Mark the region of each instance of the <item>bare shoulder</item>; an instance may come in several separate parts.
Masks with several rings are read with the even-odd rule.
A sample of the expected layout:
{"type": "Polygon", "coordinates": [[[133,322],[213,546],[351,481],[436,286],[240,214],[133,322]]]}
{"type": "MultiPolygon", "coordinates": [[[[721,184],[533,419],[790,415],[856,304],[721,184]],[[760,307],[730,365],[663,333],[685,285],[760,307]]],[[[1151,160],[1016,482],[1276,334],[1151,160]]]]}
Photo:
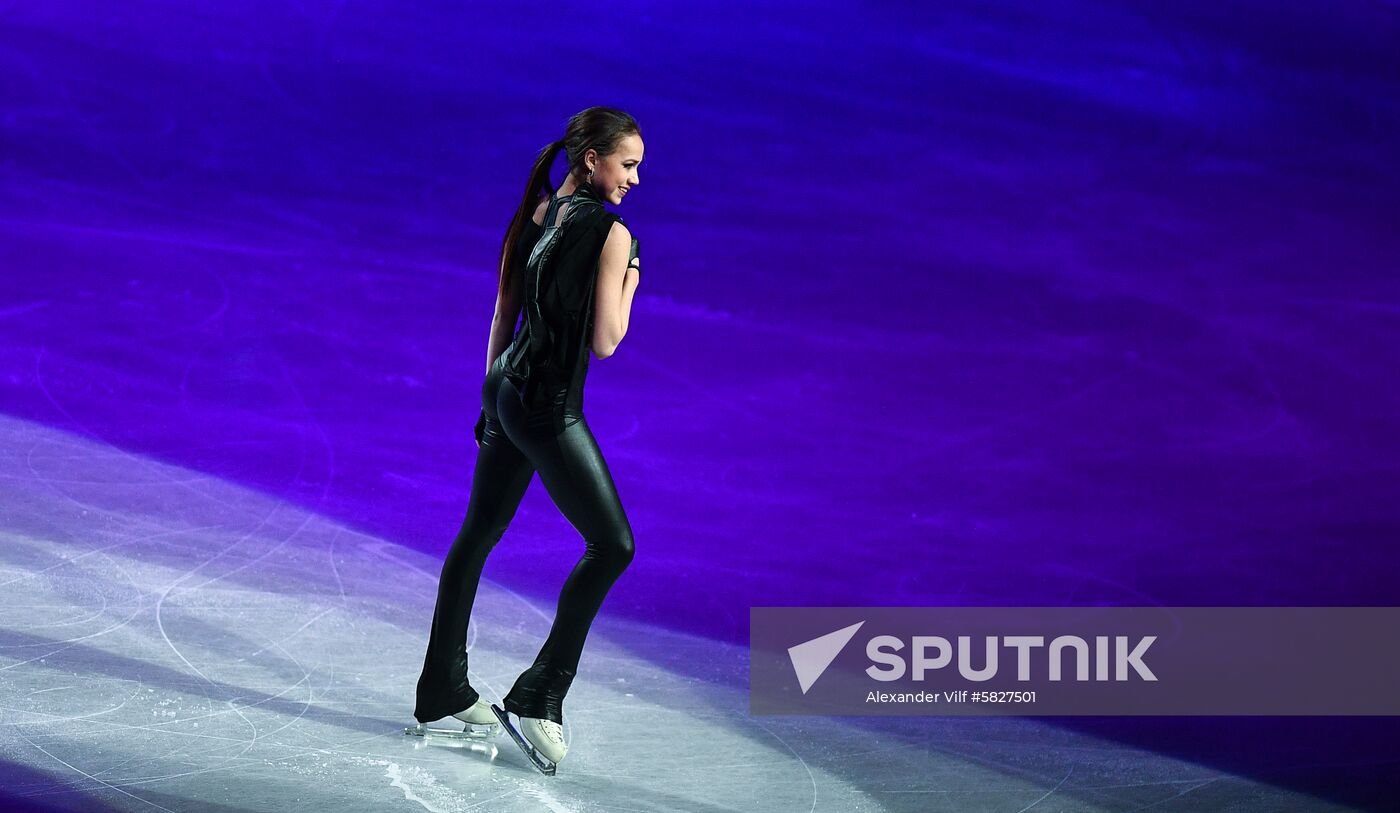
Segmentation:
{"type": "Polygon", "coordinates": [[[623,222],[614,219],[610,226],[602,246],[600,259],[602,268],[616,271],[621,274],[628,257],[632,240],[630,232],[623,222]]]}
{"type": "Polygon", "coordinates": [[[630,243],[631,233],[625,224],[619,219],[613,221],[609,229],[607,237],[607,242],[611,243],[615,241],[630,243]]]}
{"type": "Polygon", "coordinates": [[[540,198],[532,216],[532,221],[537,225],[542,226],[544,217],[549,204],[549,196],[545,195],[540,198]]]}

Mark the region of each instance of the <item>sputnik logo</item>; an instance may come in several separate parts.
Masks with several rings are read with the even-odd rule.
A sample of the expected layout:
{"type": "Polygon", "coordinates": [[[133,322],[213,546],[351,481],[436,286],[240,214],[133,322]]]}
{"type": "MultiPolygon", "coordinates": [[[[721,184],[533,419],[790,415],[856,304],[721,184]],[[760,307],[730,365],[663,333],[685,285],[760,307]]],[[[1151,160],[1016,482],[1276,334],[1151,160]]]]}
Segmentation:
{"type": "Polygon", "coordinates": [[[824,672],[858,630],[866,622],[862,621],[857,623],[791,647],[787,650],[800,686],[802,693],[806,694],[808,690],[824,672]]]}

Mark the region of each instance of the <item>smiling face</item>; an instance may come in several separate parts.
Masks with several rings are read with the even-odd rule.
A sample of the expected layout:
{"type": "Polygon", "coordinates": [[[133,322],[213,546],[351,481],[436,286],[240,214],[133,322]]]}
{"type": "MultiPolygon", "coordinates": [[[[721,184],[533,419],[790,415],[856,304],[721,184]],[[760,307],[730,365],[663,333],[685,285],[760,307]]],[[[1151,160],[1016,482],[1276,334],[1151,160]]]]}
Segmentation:
{"type": "Polygon", "coordinates": [[[598,157],[591,149],[585,157],[585,167],[590,159],[594,159],[592,181],[595,188],[604,199],[614,204],[619,204],[627,191],[639,184],[638,166],[643,158],[644,145],[639,135],[629,133],[620,140],[616,149],[610,155],[598,157]]]}

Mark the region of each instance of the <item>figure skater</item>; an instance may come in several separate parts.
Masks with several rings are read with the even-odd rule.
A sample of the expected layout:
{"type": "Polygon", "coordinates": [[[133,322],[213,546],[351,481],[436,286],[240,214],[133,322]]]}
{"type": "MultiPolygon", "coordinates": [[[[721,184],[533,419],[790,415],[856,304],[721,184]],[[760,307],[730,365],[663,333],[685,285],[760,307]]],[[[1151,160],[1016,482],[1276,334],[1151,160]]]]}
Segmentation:
{"type": "Polygon", "coordinates": [[[541,772],[552,775],[568,748],[562,737],[562,703],[575,675],[587,633],[607,593],[634,556],[633,535],[608,468],[583,413],[583,389],[591,350],[600,360],[611,356],[627,332],[632,301],[640,276],[638,244],[617,214],[604,210],[604,201],[617,205],[638,182],[644,147],[637,122],[623,110],[591,106],[570,118],[563,138],[546,146],[536,159],[519,206],[503,241],[494,316],[491,326],[480,416],[475,427],[478,452],[465,519],[445,559],[414,714],[420,725],[408,733],[444,733],[458,737],[488,737],[506,730],[541,772]],[[532,666],[520,675],[500,706],[487,703],[470,684],[465,638],[485,559],[506,530],[535,472],[558,508],[583,538],[587,548],[563,586],[551,630],[532,666]],[[551,188],[549,170],[561,149],[566,153],[570,172],[557,190],[551,188]],[[466,724],[463,729],[440,729],[425,724],[442,719],[466,724]],[[511,712],[519,718],[518,730],[509,719],[511,712]]]}

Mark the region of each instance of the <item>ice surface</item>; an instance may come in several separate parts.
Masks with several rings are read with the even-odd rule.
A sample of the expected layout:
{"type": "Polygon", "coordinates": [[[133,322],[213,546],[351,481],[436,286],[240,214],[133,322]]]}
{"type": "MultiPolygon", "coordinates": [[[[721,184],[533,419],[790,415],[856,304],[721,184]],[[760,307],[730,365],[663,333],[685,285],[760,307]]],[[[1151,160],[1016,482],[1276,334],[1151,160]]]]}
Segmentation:
{"type": "MultiPolygon", "coordinates": [[[[0,476],[6,498],[0,536],[0,775],[12,798],[64,810],[248,810],[755,811],[1018,810],[1053,797],[1056,811],[1121,811],[1190,794],[1198,809],[1265,810],[1271,805],[1328,809],[1318,801],[1201,767],[1022,719],[892,719],[859,729],[837,718],[753,717],[747,713],[745,649],[605,615],[596,623],[564,710],[568,755],[553,778],[540,777],[502,737],[487,743],[441,743],[404,735],[430,621],[438,562],[246,488],[33,423],[0,416],[0,476]],[[667,650],[673,662],[706,662],[713,681],[684,677],[633,652],[667,650]]],[[[469,637],[474,686],[496,701],[532,657],[549,628],[550,611],[487,579],[479,594],[469,637]]]]}

